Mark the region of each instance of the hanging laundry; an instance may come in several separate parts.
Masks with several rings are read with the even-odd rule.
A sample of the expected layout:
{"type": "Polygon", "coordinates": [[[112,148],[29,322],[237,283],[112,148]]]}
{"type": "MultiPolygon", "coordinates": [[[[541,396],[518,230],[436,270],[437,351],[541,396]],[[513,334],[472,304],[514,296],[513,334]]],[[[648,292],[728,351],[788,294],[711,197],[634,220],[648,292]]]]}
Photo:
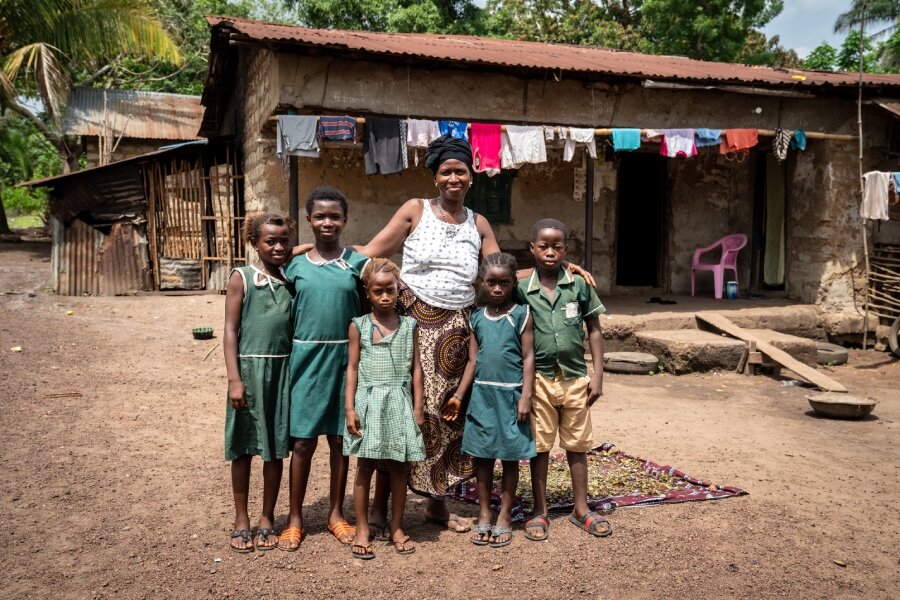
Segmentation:
{"type": "Polygon", "coordinates": [[[471,145],[473,154],[474,168],[476,172],[487,172],[490,177],[500,172],[501,166],[500,155],[502,143],[502,125],[493,123],[471,123],[471,145]]]}
{"type": "Polygon", "coordinates": [[[318,117],[306,115],[279,115],[277,124],[276,147],[276,156],[280,159],[284,156],[310,157],[317,158],[319,154],[319,145],[317,137],[317,131],[318,117]]]}
{"type": "Polygon", "coordinates": [[[664,135],[664,130],[660,129],[647,129],[643,131],[642,140],[650,142],[660,143],[663,135],[664,135]]]}
{"type": "Polygon", "coordinates": [[[747,154],[750,148],[758,145],[758,130],[754,129],[725,129],[723,132],[723,140],[720,146],[720,154],[741,153],[747,154]]]}
{"type": "Polygon", "coordinates": [[[403,170],[403,156],[406,152],[406,137],[401,138],[400,120],[395,118],[381,118],[369,117],[366,121],[365,134],[363,138],[364,159],[366,174],[370,175],[378,173],[385,174],[397,173],[403,170]]]}
{"type": "Polygon", "coordinates": [[[721,142],[722,129],[698,128],[696,131],[696,147],[701,147],[718,146],[721,142]]]}
{"type": "Polygon", "coordinates": [[[318,126],[318,136],[320,140],[347,140],[358,141],[357,135],[357,125],[355,117],[345,116],[320,116],[318,126]]]}
{"type": "Polygon", "coordinates": [[[439,121],[439,130],[441,135],[450,135],[455,138],[469,140],[467,129],[468,123],[464,121],[439,121]]]}
{"type": "Polygon", "coordinates": [[[775,156],[781,161],[784,161],[787,157],[789,147],[793,138],[793,131],[784,129],[776,129],[773,141],[773,148],[775,156]]]}
{"type": "Polygon", "coordinates": [[[697,155],[697,148],[695,142],[695,133],[693,129],[665,129],[662,142],[660,154],[669,157],[691,157],[697,155]]]}
{"type": "Polygon", "coordinates": [[[431,141],[441,136],[438,121],[419,119],[407,119],[407,145],[409,146],[426,148],[431,141]]]}
{"type": "MultiPolygon", "coordinates": [[[[552,141],[555,139],[557,127],[555,126],[550,126],[544,125],[543,127],[545,139],[547,141],[552,141]]],[[[562,133],[562,128],[560,128],[560,133],[562,133]]],[[[561,135],[559,139],[564,139],[561,135]]]]}
{"type": "Polygon", "coordinates": [[[596,147],[595,132],[594,128],[564,128],[568,130],[566,139],[565,137],[564,153],[563,157],[566,162],[570,162],[574,155],[576,143],[581,143],[586,145],[587,152],[592,158],[596,158],[596,147]]]}
{"type": "Polygon", "coordinates": [[[639,149],[641,144],[641,129],[614,128],[611,135],[614,151],[633,151],[639,149]]]}
{"type": "Polygon", "coordinates": [[[890,173],[875,171],[863,174],[863,199],[860,208],[860,216],[865,219],[878,220],[888,220],[889,185],[892,178],[890,173]]]}
{"type": "Polygon", "coordinates": [[[900,172],[896,172],[892,173],[894,188],[894,189],[897,194],[900,194],[900,172]]]}
{"type": "Polygon", "coordinates": [[[790,147],[793,149],[806,150],[807,140],[805,131],[801,130],[795,130],[793,133],[793,137],[791,141],[790,147]]]}
{"type": "Polygon", "coordinates": [[[542,163],[547,161],[544,135],[542,126],[526,126],[506,125],[501,138],[501,163],[503,168],[518,168],[525,163],[542,163]]]}
{"type": "MultiPolygon", "coordinates": [[[[401,151],[402,167],[404,170],[408,168],[408,147],[406,143],[408,136],[408,125],[406,120],[401,119],[399,122],[400,129],[401,151]]],[[[416,155],[416,165],[418,165],[418,158],[416,155]]]]}

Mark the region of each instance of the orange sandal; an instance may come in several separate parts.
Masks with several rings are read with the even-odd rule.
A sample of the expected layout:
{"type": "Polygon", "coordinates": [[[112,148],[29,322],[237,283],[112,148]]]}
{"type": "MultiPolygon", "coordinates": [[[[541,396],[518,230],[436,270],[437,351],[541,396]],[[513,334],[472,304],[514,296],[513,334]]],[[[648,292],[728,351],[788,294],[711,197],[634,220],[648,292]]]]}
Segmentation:
{"type": "Polygon", "coordinates": [[[355,527],[351,526],[345,519],[334,524],[328,526],[329,529],[338,541],[345,545],[350,545],[355,537],[356,533],[355,527]]]}
{"type": "Polygon", "coordinates": [[[283,530],[279,537],[277,548],[284,551],[293,552],[298,550],[302,540],[303,532],[301,528],[294,527],[290,527],[283,530]],[[296,546],[289,545],[295,541],[298,542],[296,546]],[[282,545],[284,541],[287,545],[282,545]]]}

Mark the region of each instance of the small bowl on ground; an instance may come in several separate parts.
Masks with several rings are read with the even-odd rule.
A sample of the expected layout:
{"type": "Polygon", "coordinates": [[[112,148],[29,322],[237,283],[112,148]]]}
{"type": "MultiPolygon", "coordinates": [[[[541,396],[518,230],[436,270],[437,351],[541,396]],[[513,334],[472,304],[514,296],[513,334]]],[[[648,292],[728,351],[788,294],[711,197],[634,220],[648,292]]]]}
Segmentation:
{"type": "Polygon", "coordinates": [[[214,330],[210,327],[196,327],[191,330],[194,339],[203,340],[212,339],[214,330]]]}
{"type": "Polygon", "coordinates": [[[848,394],[827,392],[808,395],[806,397],[810,405],[817,414],[830,418],[845,419],[858,419],[868,415],[872,412],[878,402],[867,398],[862,398],[848,394]]]}

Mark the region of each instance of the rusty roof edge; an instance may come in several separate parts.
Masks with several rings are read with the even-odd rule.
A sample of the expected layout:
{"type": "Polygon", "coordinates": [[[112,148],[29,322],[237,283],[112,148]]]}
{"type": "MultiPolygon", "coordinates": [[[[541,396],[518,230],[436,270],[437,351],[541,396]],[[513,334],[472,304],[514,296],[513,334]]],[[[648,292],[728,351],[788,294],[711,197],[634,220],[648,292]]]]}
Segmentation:
{"type": "MultiPolygon", "coordinates": [[[[719,76],[693,77],[689,75],[655,73],[633,69],[596,68],[592,69],[560,68],[563,72],[606,75],[640,79],[647,78],[670,81],[715,82],[752,86],[789,87],[849,88],[857,85],[856,81],[809,80],[808,76],[835,78],[851,76],[856,77],[854,73],[820,71],[705,61],[670,55],[653,55],[599,47],[559,44],[444,34],[391,33],[363,31],[325,30],[207,14],[206,19],[214,31],[229,30],[249,42],[276,42],[287,45],[298,45],[405,58],[439,61],[444,63],[488,66],[502,70],[531,70],[543,68],[521,63],[510,63],[467,57],[435,57],[419,52],[396,51],[366,47],[365,41],[380,38],[386,39],[409,38],[413,40],[450,40],[462,43],[513,43],[539,48],[561,48],[583,54],[600,53],[660,62],[659,68],[675,68],[671,63],[683,62],[685,66],[700,66],[731,67],[738,71],[734,76],[719,76]],[[359,40],[356,44],[343,40],[317,41],[276,35],[280,29],[302,32],[309,36],[325,36],[342,35],[359,40]],[[254,35],[241,30],[242,24],[274,30],[271,36],[254,35]],[[790,77],[789,81],[773,81],[751,77],[752,71],[771,76],[790,77]]],[[[878,88],[900,86],[900,75],[869,74],[869,79],[863,82],[864,88],[878,88]]]]}

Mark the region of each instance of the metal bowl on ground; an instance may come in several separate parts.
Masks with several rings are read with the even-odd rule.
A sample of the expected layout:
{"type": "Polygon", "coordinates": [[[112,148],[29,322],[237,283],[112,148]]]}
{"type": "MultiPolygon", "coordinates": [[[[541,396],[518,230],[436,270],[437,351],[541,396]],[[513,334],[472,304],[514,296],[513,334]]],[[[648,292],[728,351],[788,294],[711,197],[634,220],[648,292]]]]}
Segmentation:
{"type": "Polygon", "coordinates": [[[856,419],[864,417],[872,412],[877,402],[867,398],[862,398],[848,394],[824,392],[805,396],[810,405],[817,414],[831,418],[846,419],[856,419]]]}
{"type": "Polygon", "coordinates": [[[210,327],[198,327],[192,329],[192,334],[195,339],[201,340],[212,339],[214,330],[210,327]]]}

